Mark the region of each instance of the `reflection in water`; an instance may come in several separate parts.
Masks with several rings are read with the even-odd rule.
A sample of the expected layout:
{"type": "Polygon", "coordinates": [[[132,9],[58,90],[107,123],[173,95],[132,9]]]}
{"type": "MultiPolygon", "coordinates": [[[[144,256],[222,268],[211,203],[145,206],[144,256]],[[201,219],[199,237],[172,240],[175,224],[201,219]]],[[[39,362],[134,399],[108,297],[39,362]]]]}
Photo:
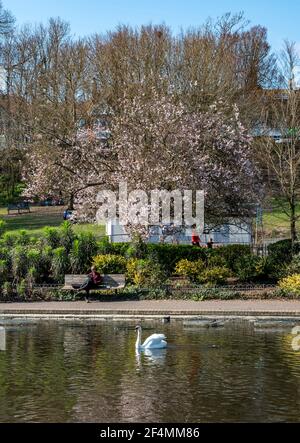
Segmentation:
{"type": "MultiPolygon", "coordinates": [[[[6,352],[0,352],[0,422],[162,422],[299,421],[300,395],[300,353],[294,352],[291,346],[292,334],[284,331],[255,331],[249,327],[238,326],[215,329],[185,328],[179,323],[161,326],[169,341],[169,348],[162,350],[148,350],[136,353],[133,325],[118,325],[107,323],[81,323],[41,322],[31,327],[15,327],[6,329],[6,352]]],[[[158,325],[149,323],[149,328],[155,331],[158,325]]]]}
{"type": "Polygon", "coordinates": [[[140,369],[142,368],[142,362],[143,356],[145,361],[149,364],[150,363],[154,365],[159,365],[163,366],[165,363],[167,351],[167,349],[146,349],[142,351],[136,349],[136,354],[137,368],[140,369]]]}

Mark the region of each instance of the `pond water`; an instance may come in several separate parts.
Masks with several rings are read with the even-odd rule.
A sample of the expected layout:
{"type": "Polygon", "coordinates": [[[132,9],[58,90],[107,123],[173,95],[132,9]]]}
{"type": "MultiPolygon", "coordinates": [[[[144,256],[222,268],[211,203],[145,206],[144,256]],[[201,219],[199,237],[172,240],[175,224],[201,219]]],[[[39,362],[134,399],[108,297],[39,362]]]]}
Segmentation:
{"type": "Polygon", "coordinates": [[[134,323],[96,322],[44,322],[6,326],[6,352],[0,352],[0,422],[173,422],[245,422],[300,421],[300,353],[293,351],[291,346],[292,336],[290,330],[257,330],[245,324],[208,329],[185,325],[177,321],[167,325],[156,323],[144,323],[144,337],[156,332],[164,332],[168,337],[169,346],[167,350],[144,353],[136,356],[134,323]]]}

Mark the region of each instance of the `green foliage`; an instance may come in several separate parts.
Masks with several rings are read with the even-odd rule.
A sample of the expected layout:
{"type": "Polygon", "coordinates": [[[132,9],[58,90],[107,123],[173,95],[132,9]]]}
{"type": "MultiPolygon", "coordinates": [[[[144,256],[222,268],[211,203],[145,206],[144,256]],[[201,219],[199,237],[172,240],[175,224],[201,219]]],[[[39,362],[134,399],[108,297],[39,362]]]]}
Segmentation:
{"type": "Polygon", "coordinates": [[[45,227],[47,228],[44,228],[43,235],[46,242],[48,246],[49,246],[53,249],[56,249],[61,246],[60,241],[60,232],[58,228],[49,227],[45,227]]]}
{"type": "Polygon", "coordinates": [[[0,283],[3,283],[8,280],[9,274],[9,270],[7,261],[2,259],[1,261],[0,259],[0,283]]]}
{"type": "Polygon", "coordinates": [[[60,283],[63,283],[65,274],[69,273],[70,265],[69,258],[66,250],[63,246],[54,250],[53,251],[52,261],[51,266],[52,273],[55,280],[60,283]]]}
{"type": "Polygon", "coordinates": [[[231,275],[231,273],[229,269],[223,266],[223,267],[206,268],[199,276],[198,279],[199,282],[208,286],[215,286],[225,284],[227,280],[231,275]]]}
{"type": "Polygon", "coordinates": [[[186,259],[181,259],[177,264],[175,268],[175,273],[179,276],[185,277],[190,279],[190,280],[194,282],[198,281],[200,276],[204,270],[205,269],[205,265],[203,261],[202,260],[198,260],[193,262],[186,259]]]}
{"type": "Polygon", "coordinates": [[[128,258],[142,259],[146,258],[147,254],[147,244],[142,240],[140,236],[135,236],[132,241],[126,252],[127,259],[128,258]]]}
{"type": "Polygon", "coordinates": [[[7,228],[7,225],[5,221],[0,219],[0,237],[2,237],[5,232],[7,228]]]}
{"type": "Polygon", "coordinates": [[[72,273],[83,273],[87,272],[91,264],[93,258],[97,252],[98,248],[96,239],[94,235],[90,233],[81,233],[78,237],[73,243],[72,249],[70,253],[70,260],[72,273]]]}
{"type": "Polygon", "coordinates": [[[274,244],[269,245],[268,249],[270,257],[271,257],[278,263],[286,264],[290,263],[290,262],[295,254],[299,254],[300,252],[300,243],[296,243],[293,249],[292,245],[292,241],[290,240],[284,240],[278,242],[274,244]]]}
{"type": "Polygon", "coordinates": [[[3,236],[3,245],[10,248],[14,246],[16,241],[16,235],[12,233],[8,232],[5,232],[3,236]]]}
{"type": "Polygon", "coordinates": [[[296,255],[295,255],[290,263],[285,266],[282,273],[285,274],[282,276],[288,276],[298,274],[300,274],[300,254],[296,255]]]}
{"type": "Polygon", "coordinates": [[[139,288],[156,288],[162,286],[166,281],[166,274],[164,270],[161,266],[158,261],[149,259],[140,259],[134,258],[129,260],[127,264],[127,277],[128,281],[132,283],[139,288]]]}
{"type": "Polygon", "coordinates": [[[283,294],[297,296],[295,297],[300,297],[300,274],[296,274],[287,277],[283,279],[279,282],[279,286],[283,294]]]}
{"type": "Polygon", "coordinates": [[[192,262],[196,261],[201,260],[205,262],[207,258],[207,251],[203,248],[198,248],[188,245],[183,245],[151,244],[147,244],[147,252],[148,256],[155,256],[161,265],[164,266],[168,276],[170,276],[175,273],[177,263],[181,260],[186,259],[192,262]]]}
{"type": "Polygon", "coordinates": [[[60,241],[60,246],[64,248],[67,252],[68,253],[70,252],[73,246],[73,243],[76,238],[76,236],[73,230],[72,224],[70,222],[66,221],[61,225],[59,229],[60,241]]]}
{"type": "Polygon", "coordinates": [[[13,283],[12,285],[12,283],[7,281],[7,282],[4,283],[2,287],[2,290],[4,297],[9,299],[13,297],[14,293],[13,283]]]}
{"type": "Polygon", "coordinates": [[[17,245],[24,246],[28,246],[30,243],[31,239],[29,233],[25,230],[20,230],[16,232],[15,237],[15,244],[17,245]]]}
{"type": "Polygon", "coordinates": [[[21,298],[27,298],[27,283],[25,279],[22,279],[17,285],[16,291],[17,289],[17,295],[21,298]]]}
{"type": "Polygon", "coordinates": [[[126,260],[125,258],[121,256],[108,254],[109,255],[99,255],[93,258],[93,266],[95,266],[97,271],[102,274],[125,274],[126,272],[126,260]]]}
{"type": "Polygon", "coordinates": [[[14,279],[18,282],[26,277],[28,266],[27,257],[27,253],[26,249],[22,246],[19,245],[14,247],[11,252],[12,272],[14,279]]]}
{"type": "Polygon", "coordinates": [[[248,282],[260,280],[268,278],[269,270],[269,262],[267,258],[260,257],[252,255],[253,256],[245,256],[238,259],[236,265],[236,273],[238,277],[241,281],[248,282]]]}
{"type": "MultiPolygon", "coordinates": [[[[237,261],[243,257],[247,257],[251,256],[251,247],[247,245],[230,245],[224,246],[213,250],[213,257],[217,257],[224,260],[223,265],[227,267],[233,271],[237,271],[237,261]]],[[[220,267],[220,263],[216,265],[220,267]]]]}
{"type": "Polygon", "coordinates": [[[192,296],[192,300],[195,301],[216,300],[232,300],[239,299],[241,298],[241,294],[237,292],[227,290],[223,290],[218,288],[211,288],[209,289],[203,289],[199,292],[197,294],[193,294],[192,296]]]}

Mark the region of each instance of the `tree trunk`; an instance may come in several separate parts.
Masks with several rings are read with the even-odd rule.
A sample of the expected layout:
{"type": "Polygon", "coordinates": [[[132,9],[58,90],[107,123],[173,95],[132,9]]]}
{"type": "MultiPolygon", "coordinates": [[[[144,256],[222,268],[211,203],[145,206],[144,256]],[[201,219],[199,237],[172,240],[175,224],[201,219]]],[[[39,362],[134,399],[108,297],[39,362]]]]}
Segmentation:
{"type": "Polygon", "coordinates": [[[296,223],[297,219],[296,214],[296,205],[294,199],[290,202],[290,226],[291,232],[292,246],[293,248],[298,239],[297,232],[296,223]]]}
{"type": "Polygon", "coordinates": [[[72,194],[70,195],[69,206],[69,210],[73,211],[74,209],[74,194],[72,194]]]}

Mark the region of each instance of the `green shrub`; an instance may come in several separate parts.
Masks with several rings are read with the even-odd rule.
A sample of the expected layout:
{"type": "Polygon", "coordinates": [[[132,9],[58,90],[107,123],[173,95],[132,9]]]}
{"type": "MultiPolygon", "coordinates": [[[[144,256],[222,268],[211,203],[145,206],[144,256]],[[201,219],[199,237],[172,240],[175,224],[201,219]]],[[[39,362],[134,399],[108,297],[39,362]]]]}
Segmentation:
{"type": "Polygon", "coordinates": [[[0,283],[3,283],[8,280],[9,275],[9,271],[8,264],[6,260],[0,260],[0,283]]]}
{"type": "Polygon", "coordinates": [[[147,247],[147,252],[148,256],[156,256],[160,264],[165,267],[168,277],[174,274],[176,270],[176,266],[178,262],[185,259],[193,262],[201,260],[206,263],[207,257],[207,251],[203,248],[199,248],[187,245],[185,245],[149,244],[147,247]]]}
{"type": "Polygon", "coordinates": [[[295,296],[300,297],[300,274],[296,274],[290,276],[283,279],[279,282],[279,286],[282,292],[287,295],[291,295],[295,296]]]}
{"type": "Polygon", "coordinates": [[[97,243],[96,239],[94,235],[90,233],[83,233],[78,235],[78,239],[75,240],[70,254],[70,260],[72,273],[76,274],[77,273],[83,273],[87,272],[91,265],[92,260],[98,250],[97,243]]]}
{"type": "Polygon", "coordinates": [[[7,228],[7,225],[5,221],[0,219],[0,237],[2,237],[5,232],[7,228]]]}
{"type": "Polygon", "coordinates": [[[177,264],[175,269],[175,273],[180,276],[187,278],[194,282],[198,281],[200,276],[204,270],[205,269],[205,265],[203,261],[202,260],[198,260],[193,262],[186,259],[181,259],[177,264]]]}
{"type": "Polygon", "coordinates": [[[3,245],[6,247],[10,247],[10,248],[14,246],[16,242],[16,235],[10,232],[5,232],[3,236],[3,245]]]}
{"type": "Polygon", "coordinates": [[[225,266],[233,271],[237,271],[237,262],[240,258],[245,257],[251,256],[251,247],[248,245],[242,245],[236,244],[238,245],[233,245],[223,246],[219,248],[214,249],[212,252],[213,252],[213,256],[221,258],[225,261],[224,264],[225,266]]]}
{"type": "Polygon", "coordinates": [[[130,282],[139,288],[156,288],[161,286],[165,283],[167,278],[164,270],[159,263],[155,260],[146,259],[140,259],[134,258],[129,260],[127,264],[127,278],[129,282],[130,282]]]}
{"type": "Polygon", "coordinates": [[[16,246],[12,249],[11,253],[11,257],[12,269],[13,276],[16,281],[19,281],[25,278],[27,273],[28,268],[27,255],[26,249],[22,246],[16,246]]]}
{"type": "Polygon", "coordinates": [[[3,296],[6,298],[12,298],[14,295],[14,291],[13,284],[10,282],[4,282],[3,286],[2,287],[3,296]]]}
{"type": "Polygon", "coordinates": [[[227,267],[227,262],[225,258],[223,256],[219,255],[212,255],[208,257],[208,267],[210,268],[223,267],[227,267]]]}
{"type": "Polygon", "coordinates": [[[70,268],[69,258],[66,249],[62,247],[61,247],[54,250],[53,251],[52,261],[51,266],[52,273],[55,280],[60,283],[63,283],[64,279],[64,276],[69,272],[70,268]]]}
{"type": "Polygon", "coordinates": [[[60,240],[60,247],[64,247],[68,254],[70,252],[73,246],[73,243],[76,238],[76,236],[73,230],[72,224],[70,222],[66,221],[60,226],[59,230],[60,240]]]}
{"type": "Polygon", "coordinates": [[[134,236],[134,237],[127,250],[126,253],[127,258],[131,258],[142,259],[146,258],[147,254],[147,244],[142,240],[140,236],[134,236]]]}
{"type": "Polygon", "coordinates": [[[97,271],[102,274],[125,274],[126,272],[126,260],[125,258],[121,256],[108,254],[109,255],[99,255],[93,258],[93,266],[95,266],[97,271]]]}
{"type": "Polygon", "coordinates": [[[295,255],[290,263],[284,266],[283,273],[284,274],[283,277],[297,274],[300,274],[300,255],[298,254],[299,255],[295,255]]]}
{"type": "Polygon", "coordinates": [[[44,238],[46,241],[47,245],[51,247],[52,249],[56,249],[61,246],[60,241],[60,230],[57,228],[49,227],[45,227],[43,232],[44,238]]]}
{"type": "Polygon", "coordinates": [[[208,286],[215,286],[225,284],[227,280],[231,275],[231,273],[229,269],[225,267],[216,267],[214,268],[210,268],[206,269],[202,272],[198,278],[199,282],[208,286]]]}
{"type": "Polygon", "coordinates": [[[300,243],[296,243],[293,249],[292,245],[292,241],[290,240],[284,240],[278,242],[274,244],[269,245],[268,249],[269,253],[269,255],[275,259],[278,263],[287,264],[292,260],[293,256],[293,255],[298,254],[300,253],[300,243]]]}
{"type": "Polygon", "coordinates": [[[237,260],[236,267],[236,273],[239,279],[244,282],[260,280],[264,279],[268,277],[268,265],[269,263],[267,258],[260,257],[252,255],[253,256],[246,256],[242,257],[237,260]]]}
{"type": "Polygon", "coordinates": [[[17,245],[24,246],[28,246],[30,243],[31,239],[29,233],[25,230],[20,230],[16,232],[15,237],[15,244],[17,245]]]}
{"type": "Polygon", "coordinates": [[[22,298],[27,298],[27,283],[25,279],[22,279],[18,284],[16,289],[17,291],[17,295],[22,298]]]}

